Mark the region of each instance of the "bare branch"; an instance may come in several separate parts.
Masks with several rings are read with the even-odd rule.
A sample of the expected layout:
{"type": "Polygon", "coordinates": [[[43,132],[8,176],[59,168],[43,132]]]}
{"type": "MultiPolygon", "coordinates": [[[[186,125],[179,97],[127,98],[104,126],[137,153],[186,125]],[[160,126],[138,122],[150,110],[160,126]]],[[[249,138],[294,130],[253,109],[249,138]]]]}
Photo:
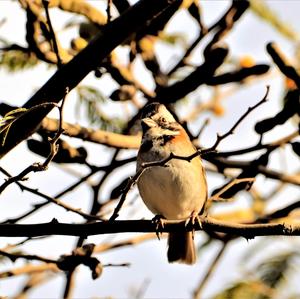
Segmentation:
{"type": "Polygon", "coordinates": [[[259,142],[255,145],[254,146],[242,149],[231,151],[217,152],[218,156],[225,157],[237,155],[240,155],[264,149],[269,149],[269,148],[278,146],[279,147],[284,145],[285,144],[286,144],[295,138],[299,136],[299,132],[298,130],[280,139],[269,143],[263,144],[260,142],[259,142]]]}
{"type": "Polygon", "coordinates": [[[1,250],[0,251],[0,255],[4,256],[8,258],[13,262],[15,262],[15,260],[19,259],[19,258],[28,260],[32,260],[41,261],[47,263],[56,263],[56,261],[51,259],[46,258],[36,255],[29,255],[17,253],[11,253],[1,250]]]}
{"type": "MultiPolygon", "coordinates": [[[[129,148],[136,149],[140,146],[141,137],[138,135],[135,136],[119,134],[102,130],[96,130],[89,128],[82,127],[78,125],[73,124],[64,122],[63,125],[64,130],[63,134],[72,137],[78,138],[87,141],[91,142],[105,145],[110,147],[119,148],[125,148],[123,149],[129,148]]],[[[54,119],[45,118],[42,123],[39,131],[55,132],[58,128],[58,121],[54,119]]]]}
{"type": "Polygon", "coordinates": [[[57,66],[59,69],[62,65],[62,61],[60,56],[58,47],[55,34],[50,17],[49,10],[49,0],[42,0],[42,3],[44,7],[46,14],[47,22],[49,29],[51,41],[49,42],[52,44],[53,50],[56,56],[57,60],[57,66]]]}
{"type": "MultiPolygon", "coordinates": [[[[82,224],[76,224],[60,223],[55,219],[50,222],[38,224],[0,224],[0,237],[33,237],[51,235],[59,235],[78,236],[86,238],[87,236],[131,232],[147,233],[152,232],[156,232],[156,226],[152,220],[124,220],[106,221],[82,224]]],[[[209,232],[216,232],[240,236],[249,239],[259,236],[277,235],[288,236],[300,236],[300,225],[294,224],[278,223],[256,224],[245,224],[220,221],[206,216],[200,216],[200,222],[193,225],[186,225],[186,220],[180,220],[176,221],[166,220],[164,226],[160,231],[165,232],[203,230],[209,232]]]]}
{"type": "Polygon", "coordinates": [[[234,21],[238,20],[239,18],[245,11],[248,7],[248,4],[245,2],[241,2],[233,1],[231,6],[227,11],[217,22],[207,29],[205,30],[201,30],[201,31],[198,36],[185,52],[183,56],[168,73],[168,76],[172,75],[176,70],[185,65],[186,62],[189,56],[191,55],[193,51],[206,34],[212,31],[217,28],[219,29],[219,32],[227,31],[228,32],[229,27],[232,27],[234,21]],[[228,20],[228,16],[231,16],[231,22],[229,25],[228,20]]]}
{"type": "Polygon", "coordinates": [[[113,221],[119,216],[119,212],[121,209],[126,199],[126,197],[128,193],[131,188],[137,181],[142,174],[145,169],[146,168],[143,168],[135,174],[132,178],[129,178],[128,182],[122,193],[121,197],[113,213],[109,220],[112,221],[113,221]]]}
{"type": "Polygon", "coordinates": [[[44,263],[38,265],[28,264],[22,267],[17,268],[9,270],[9,271],[0,272],[0,277],[1,279],[4,278],[21,275],[28,274],[32,274],[47,271],[51,271],[56,272],[60,271],[56,264],[52,263],[44,263]]]}
{"type": "MultiPolygon", "coordinates": [[[[67,204],[56,198],[54,198],[41,192],[36,189],[34,189],[20,183],[21,182],[16,181],[17,185],[19,186],[22,191],[27,191],[31,193],[41,197],[45,199],[49,202],[53,203],[61,207],[62,207],[68,211],[73,212],[83,217],[88,220],[102,220],[101,217],[96,216],[87,214],[83,212],[79,209],[74,208],[67,204]]],[[[6,175],[11,178],[11,175],[1,167],[0,166],[0,171],[6,175]]]]}
{"type": "Polygon", "coordinates": [[[212,196],[212,197],[207,200],[212,201],[219,201],[221,197],[222,193],[226,192],[228,190],[234,185],[241,183],[245,183],[245,182],[249,184],[250,185],[251,183],[252,185],[255,180],[255,178],[243,178],[239,179],[234,179],[231,181],[226,185],[219,191],[212,196]]]}

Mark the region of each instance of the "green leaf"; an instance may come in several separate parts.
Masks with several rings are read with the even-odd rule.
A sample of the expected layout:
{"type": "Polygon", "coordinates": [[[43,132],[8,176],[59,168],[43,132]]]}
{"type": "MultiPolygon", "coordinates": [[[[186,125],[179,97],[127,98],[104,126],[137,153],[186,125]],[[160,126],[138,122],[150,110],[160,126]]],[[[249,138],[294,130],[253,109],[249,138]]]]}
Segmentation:
{"type": "Polygon", "coordinates": [[[24,113],[28,111],[26,108],[19,108],[12,110],[6,114],[3,118],[0,119],[0,134],[3,134],[2,139],[1,145],[3,146],[5,144],[6,138],[12,125],[15,121],[17,121],[20,116],[24,115],[24,113]]]}
{"type": "Polygon", "coordinates": [[[24,108],[17,108],[8,112],[1,120],[0,118],[0,131],[1,137],[0,135],[1,141],[1,142],[2,147],[5,143],[7,136],[12,125],[22,117],[26,114],[36,112],[37,110],[45,108],[46,106],[54,107],[52,108],[57,107],[56,103],[49,102],[47,103],[39,104],[28,109],[24,108]]]}
{"type": "Polygon", "coordinates": [[[102,109],[105,104],[107,98],[97,89],[93,87],[89,86],[85,86],[81,85],[81,86],[77,87],[78,99],[77,111],[79,117],[79,113],[82,107],[84,108],[85,115],[91,124],[97,125],[100,129],[107,130],[115,132],[120,132],[124,126],[126,122],[122,119],[117,117],[109,117],[102,109]]]}
{"type": "Polygon", "coordinates": [[[31,68],[37,65],[39,61],[35,55],[31,53],[27,53],[23,51],[19,50],[6,50],[8,51],[3,51],[0,56],[0,65],[6,68],[8,71],[13,72],[31,68]]]}

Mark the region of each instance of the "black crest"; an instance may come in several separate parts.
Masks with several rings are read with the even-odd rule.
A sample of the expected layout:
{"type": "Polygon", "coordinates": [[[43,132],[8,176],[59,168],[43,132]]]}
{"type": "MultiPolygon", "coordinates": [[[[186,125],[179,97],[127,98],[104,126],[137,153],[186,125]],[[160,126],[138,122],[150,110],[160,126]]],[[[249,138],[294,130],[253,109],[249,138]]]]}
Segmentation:
{"type": "Polygon", "coordinates": [[[141,118],[151,117],[153,115],[157,113],[161,104],[157,102],[152,102],[154,103],[151,103],[147,105],[146,105],[142,111],[141,118]]]}

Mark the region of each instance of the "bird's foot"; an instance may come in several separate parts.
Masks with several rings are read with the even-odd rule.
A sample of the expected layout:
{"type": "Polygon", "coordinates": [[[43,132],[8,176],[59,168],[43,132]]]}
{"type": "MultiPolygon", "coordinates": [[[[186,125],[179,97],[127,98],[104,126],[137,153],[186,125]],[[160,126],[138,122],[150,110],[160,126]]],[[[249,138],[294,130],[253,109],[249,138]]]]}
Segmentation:
{"type": "Polygon", "coordinates": [[[162,230],[164,229],[165,222],[165,218],[161,215],[156,215],[152,220],[152,221],[155,225],[155,230],[157,238],[160,240],[160,235],[162,234],[162,230]]]}
{"type": "Polygon", "coordinates": [[[193,229],[192,230],[192,236],[194,240],[195,228],[195,224],[198,224],[202,230],[202,225],[201,220],[199,216],[199,214],[198,214],[193,211],[190,216],[186,219],[185,224],[185,226],[191,225],[193,229]]]}

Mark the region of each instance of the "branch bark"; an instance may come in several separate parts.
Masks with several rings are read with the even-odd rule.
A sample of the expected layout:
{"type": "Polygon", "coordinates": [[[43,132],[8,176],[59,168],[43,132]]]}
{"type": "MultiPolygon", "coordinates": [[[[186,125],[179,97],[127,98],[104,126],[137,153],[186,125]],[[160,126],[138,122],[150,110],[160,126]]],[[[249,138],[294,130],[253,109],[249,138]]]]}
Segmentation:
{"type": "MultiPolygon", "coordinates": [[[[86,237],[93,235],[97,235],[123,233],[143,233],[156,232],[156,224],[150,220],[130,220],[108,221],[80,224],[59,223],[56,219],[48,223],[34,224],[0,224],[0,237],[32,237],[52,235],[62,235],[86,237]]],[[[164,227],[159,231],[164,232],[202,230],[208,232],[216,232],[239,236],[249,239],[255,238],[257,236],[281,235],[284,236],[300,236],[300,225],[283,223],[251,224],[245,224],[220,221],[207,216],[200,216],[199,220],[200,222],[193,225],[189,224],[187,227],[185,220],[179,221],[166,221],[164,227]]]]}
{"type": "MultiPolygon", "coordinates": [[[[120,134],[115,133],[102,130],[96,130],[89,128],[82,127],[78,125],[73,124],[64,122],[63,126],[64,130],[64,135],[81,139],[85,141],[101,144],[111,147],[118,148],[136,149],[139,147],[141,140],[141,136],[136,135],[136,136],[120,134]]],[[[58,120],[53,119],[49,118],[45,118],[42,122],[41,126],[39,130],[51,132],[56,132],[58,128],[58,120]]]]}

